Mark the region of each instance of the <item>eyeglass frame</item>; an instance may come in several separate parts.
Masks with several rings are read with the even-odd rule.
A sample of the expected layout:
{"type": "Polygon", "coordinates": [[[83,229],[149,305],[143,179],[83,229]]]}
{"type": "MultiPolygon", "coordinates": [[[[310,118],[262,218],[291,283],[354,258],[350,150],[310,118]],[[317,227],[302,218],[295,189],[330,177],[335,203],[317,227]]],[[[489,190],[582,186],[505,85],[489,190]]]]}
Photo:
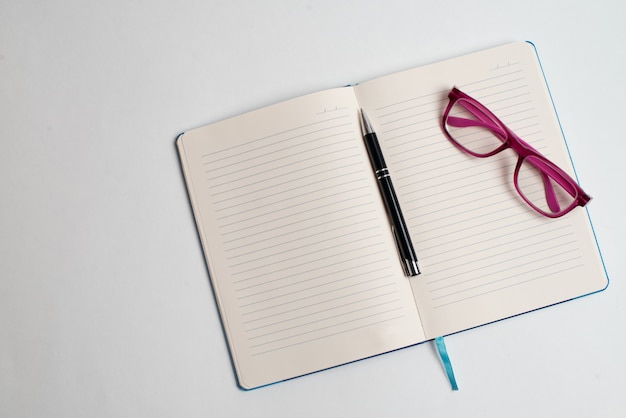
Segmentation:
{"type": "Polygon", "coordinates": [[[510,148],[518,154],[518,159],[514,173],[514,184],[518,193],[527,204],[537,212],[549,218],[557,218],[565,215],[578,206],[584,206],[592,199],[578,184],[573,178],[516,134],[509,128],[485,106],[477,100],[457,88],[453,87],[448,95],[449,101],[441,119],[443,131],[449,140],[458,148],[466,153],[479,158],[484,158],[492,156],[510,148]],[[450,118],[466,122],[456,126],[451,125],[459,128],[477,126],[489,129],[503,142],[496,149],[484,154],[475,152],[465,147],[454,138],[447,128],[450,118]],[[544,211],[530,201],[521,190],[518,181],[518,177],[521,166],[525,160],[536,168],[542,175],[547,202],[551,212],[544,211]],[[572,203],[564,209],[561,209],[549,179],[555,180],[573,199],[572,203]],[[450,111],[457,103],[474,116],[477,120],[461,118],[450,115],[450,111]],[[462,105],[463,101],[469,104],[470,108],[462,105]],[[552,205],[557,205],[558,209],[554,210],[552,205]]]}

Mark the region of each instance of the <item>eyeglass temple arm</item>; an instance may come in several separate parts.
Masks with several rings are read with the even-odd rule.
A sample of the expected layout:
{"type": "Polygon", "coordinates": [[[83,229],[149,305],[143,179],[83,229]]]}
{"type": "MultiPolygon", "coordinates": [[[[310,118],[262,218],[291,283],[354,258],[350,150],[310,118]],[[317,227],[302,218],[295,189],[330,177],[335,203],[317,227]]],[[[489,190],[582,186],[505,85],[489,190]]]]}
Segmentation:
{"type": "Polygon", "coordinates": [[[481,127],[489,129],[495,131],[496,133],[501,130],[498,126],[488,121],[474,119],[470,119],[452,116],[448,116],[447,123],[452,126],[461,128],[468,127],[481,127]]]}
{"type": "Polygon", "coordinates": [[[475,120],[450,116],[448,118],[448,123],[456,127],[465,127],[476,126],[485,127],[499,133],[501,130],[498,125],[491,120],[485,113],[485,110],[468,101],[461,101],[457,103],[478,119],[475,120]],[[454,121],[456,123],[450,123],[454,121]]]}
{"type": "Polygon", "coordinates": [[[546,198],[548,205],[552,211],[556,212],[560,210],[560,206],[553,187],[550,181],[551,178],[556,182],[571,196],[575,198],[578,197],[580,204],[585,203],[589,200],[587,196],[583,191],[581,195],[575,186],[571,182],[567,180],[567,175],[559,169],[557,170],[540,160],[537,161],[527,160],[528,163],[539,169],[542,174],[543,181],[545,186],[546,198]]]}
{"type": "MultiPolygon", "coordinates": [[[[557,198],[553,187],[550,181],[550,178],[542,172],[541,175],[544,185],[546,200],[548,206],[552,212],[559,212],[561,208],[557,198]]],[[[568,191],[573,197],[576,194],[572,194],[568,191]]]]}

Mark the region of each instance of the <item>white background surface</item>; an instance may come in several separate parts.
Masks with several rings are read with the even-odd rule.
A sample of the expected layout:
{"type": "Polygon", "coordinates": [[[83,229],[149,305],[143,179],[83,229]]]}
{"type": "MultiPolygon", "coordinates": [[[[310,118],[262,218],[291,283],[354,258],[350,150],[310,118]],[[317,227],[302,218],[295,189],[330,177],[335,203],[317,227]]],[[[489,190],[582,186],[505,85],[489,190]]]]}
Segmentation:
{"type": "Polygon", "coordinates": [[[626,301],[624,239],[626,235],[624,169],[626,141],[623,134],[626,51],[626,3],[621,0],[585,2],[575,1],[286,1],[280,2],[226,1],[20,1],[0,0],[0,417],[384,417],[448,416],[515,417],[626,417],[625,375],[626,369],[626,301]],[[526,38],[536,43],[582,186],[594,197],[589,208],[612,284],[604,292],[446,338],[461,391],[451,392],[432,342],[249,392],[237,388],[173,141],[181,131],[310,92],[351,83],[526,38]]]}

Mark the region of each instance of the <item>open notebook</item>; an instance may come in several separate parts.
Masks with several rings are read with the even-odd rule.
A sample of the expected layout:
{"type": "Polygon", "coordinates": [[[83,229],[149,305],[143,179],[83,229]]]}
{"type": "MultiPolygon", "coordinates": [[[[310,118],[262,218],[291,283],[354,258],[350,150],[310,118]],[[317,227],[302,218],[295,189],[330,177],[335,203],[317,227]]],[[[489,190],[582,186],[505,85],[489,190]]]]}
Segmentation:
{"type": "Polygon", "coordinates": [[[451,86],[458,86],[493,110],[509,127],[567,172],[575,174],[533,44],[519,42],[364,82],[356,86],[317,92],[183,133],[176,141],[209,272],[240,386],[253,388],[401,348],[604,289],[608,282],[586,209],[578,208],[559,220],[539,216],[523,202],[514,189],[512,176],[517,157],[510,150],[484,160],[460,152],[445,137],[439,124],[451,86]],[[365,109],[378,135],[419,258],[422,275],[408,279],[404,274],[360,131],[359,108],[365,109]]]}

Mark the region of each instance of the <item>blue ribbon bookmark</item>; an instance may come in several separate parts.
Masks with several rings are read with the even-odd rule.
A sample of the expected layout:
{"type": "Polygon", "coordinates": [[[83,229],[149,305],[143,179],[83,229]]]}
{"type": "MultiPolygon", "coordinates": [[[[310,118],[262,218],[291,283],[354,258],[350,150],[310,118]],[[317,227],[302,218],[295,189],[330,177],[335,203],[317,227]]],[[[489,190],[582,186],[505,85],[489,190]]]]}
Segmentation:
{"type": "Polygon", "coordinates": [[[457,391],[458,389],[452,366],[443,337],[435,338],[436,347],[444,367],[449,381],[451,385],[452,391],[457,391]]]}

